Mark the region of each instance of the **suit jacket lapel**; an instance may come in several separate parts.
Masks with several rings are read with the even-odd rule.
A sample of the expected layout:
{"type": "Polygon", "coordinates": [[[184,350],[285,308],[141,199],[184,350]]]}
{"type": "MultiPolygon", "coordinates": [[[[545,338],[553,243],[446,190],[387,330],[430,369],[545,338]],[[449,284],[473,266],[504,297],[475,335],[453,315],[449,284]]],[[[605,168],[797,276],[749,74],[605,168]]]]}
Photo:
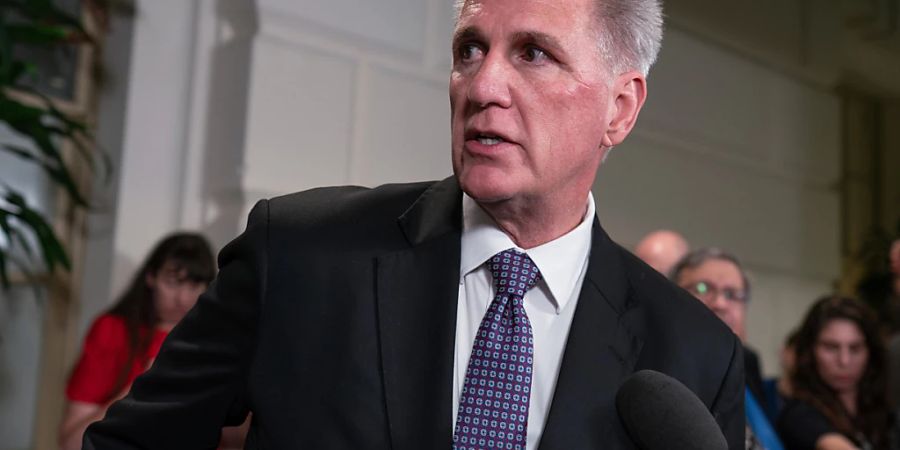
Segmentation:
{"type": "Polygon", "coordinates": [[[399,224],[410,244],[409,248],[379,257],[377,261],[377,307],[387,412],[393,449],[449,448],[452,440],[452,378],[457,308],[461,227],[461,191],[452,177],[430,187],[399,220],[399,224]]]}
{"type": "Polygon", "coordinates": [[[632,331],[630,318],[633,305],[629,296],[628,281],[619,248],[609,238],[595,218],[593,227],[592,244],[588,267],[567,342],[551,407],[539,446],[540,450],[567,449],[615,448],[617,427],[613,426],[618,420],[613,404],[616,391],[625,377],[630,374],[639,354],[642,342],[632,331]]]}

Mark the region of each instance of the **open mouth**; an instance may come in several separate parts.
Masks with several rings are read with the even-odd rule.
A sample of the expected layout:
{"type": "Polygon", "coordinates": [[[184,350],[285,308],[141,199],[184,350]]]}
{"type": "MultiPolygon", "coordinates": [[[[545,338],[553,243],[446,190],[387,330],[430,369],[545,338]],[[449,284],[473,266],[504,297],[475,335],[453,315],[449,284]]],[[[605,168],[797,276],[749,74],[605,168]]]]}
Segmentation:
{"type": "Polygon", "coordinates": [[[465,135],[466,140],[473,140],[482,145],[489,146],[493,146],[505,143],[510,143],[510,140],[500,132],[492,130],[480,130],[472,128],[474,129],[468,129],[465,135]]]}
{"type": "Polygon", "coordinates": [[[503,138],[498,136],[487,134],[478,134],[475,138],[478,142],[484,145],[496,145],[501,143],[506,142],[503,138]]]}

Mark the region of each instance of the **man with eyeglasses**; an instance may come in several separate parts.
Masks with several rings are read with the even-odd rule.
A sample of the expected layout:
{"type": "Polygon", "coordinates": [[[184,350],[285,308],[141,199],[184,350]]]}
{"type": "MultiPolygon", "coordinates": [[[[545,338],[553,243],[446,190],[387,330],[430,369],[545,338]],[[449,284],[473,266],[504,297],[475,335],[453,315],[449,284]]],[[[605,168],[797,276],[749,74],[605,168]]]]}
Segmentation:
{"type": "MultiPolygon", "coordinates": [[[[745,343],[746,339],[745,323],[747,306],[750,296],[750,285],[745,272],[737,257],[717,248],[702,248],[686,254],[673,268],[670,275],[671,280],[694,295],[708,307],[745,343]]],[[[743,349],[746,387],[745,408],[747,422],[746,449],[781,450],[783,447],[764,413],[762,382],[758,357],[756,353],[744,345],[743,349]]]]}

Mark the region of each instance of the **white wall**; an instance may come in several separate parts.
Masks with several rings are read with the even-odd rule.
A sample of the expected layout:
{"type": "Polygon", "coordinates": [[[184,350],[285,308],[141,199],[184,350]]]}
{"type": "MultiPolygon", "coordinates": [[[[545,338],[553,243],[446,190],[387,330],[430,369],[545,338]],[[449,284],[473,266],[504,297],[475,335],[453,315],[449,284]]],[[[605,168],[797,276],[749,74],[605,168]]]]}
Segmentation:
{"type": "Polygon", "coordinates": [[[449,108],[447,92],[450,37],[453,17],[450,1],[396,0],[374,3],[349,0],[298,2],[260,0],[260,32],[254,46],[243,184],[244,191],[256,194],[248,197],[248,205],[257,198],[321,185],[350,184],[377,185],[385,182],[442,178],[450,174],[449,149],[449,108]]]}

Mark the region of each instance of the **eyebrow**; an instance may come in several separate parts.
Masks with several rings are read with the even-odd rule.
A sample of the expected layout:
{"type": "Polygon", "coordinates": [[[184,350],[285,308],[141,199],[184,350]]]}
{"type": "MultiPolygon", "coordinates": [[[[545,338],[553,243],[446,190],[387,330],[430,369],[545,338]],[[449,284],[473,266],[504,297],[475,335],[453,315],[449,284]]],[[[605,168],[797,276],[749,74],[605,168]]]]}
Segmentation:
{"type": "Polygon", "coordinates": [[[454,49],[463,41],[475,40],[476,41],[484,41],[486,40],[483,34],[477,28],[470,26],[458,30],[455,32],[452,41],[452,48],[454,49]]]}
{"type": "MultiPolygon", "coordinates": [[[[553,51],[556,53],[563,52],[563,47],[559,40],[553,36],[539,31],[517,31],[512,34],[512,42],[518,43],[521,42],[530,42],[553,51]]],[[[484,42],[488,40],[477,27],[469,26],[456,31],[452,40],[452,47],[455,49],[461,42],[470,40],[484,42]]]]}
{"type": "Polygon", "coordinates": [[[539,31],[519,31],[512,34],[513,42],[531,42],[548,49],[554,51],[554,53],[563,52],[563,47],[559,40],[553,36],[539,31]]]}

